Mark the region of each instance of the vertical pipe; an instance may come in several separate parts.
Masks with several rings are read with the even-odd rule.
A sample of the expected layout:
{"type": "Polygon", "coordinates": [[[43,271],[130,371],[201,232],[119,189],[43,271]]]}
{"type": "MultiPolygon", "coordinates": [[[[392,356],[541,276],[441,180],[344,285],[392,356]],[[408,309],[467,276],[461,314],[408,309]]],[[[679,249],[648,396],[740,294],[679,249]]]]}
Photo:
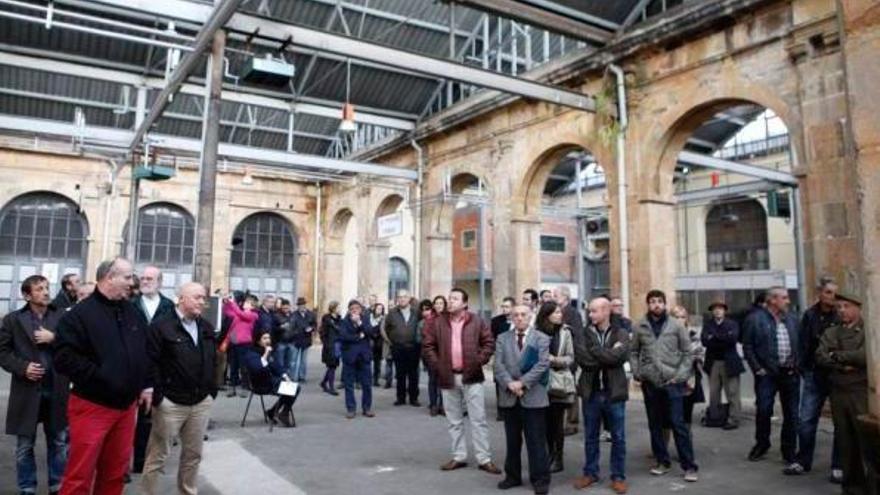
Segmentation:
{"type": "Polygon", "coordinates": [[[456,56],[455,43],[455,27],[456,23],[455,16],[455,1],[449,3],[449,56],[450,60],[455,60],[456,56]]]}
{"type": "Polygon", "coordinates": [[[324,305],[319,305],[318,299],[319,295],[319,287],[318,283],[320,271],[319,265],[319,261],[321,257],[321,244],[322,236],[321,227],[322,223],[321,219],[322,213],[322,184],[316,181],[316,211],[315,228],[314,245],[313,274],[313,294],[312,299],[314,307],[320,307],[324,305]]]}
{"type": "Polygon", "coordinates": [[[414,242],[413,265],[414,269],[413,280],[413,294],[420,297],[421,285],[421,257],[422,235],[421,229],[422,223],[422,195],[424,164],[424,155],[422,147],[412,138],[410,145],[415,149],[417,156],[417,168],[418,174],[416,188],[416,196],[414,214],[414,242]]]}
{"type": "MultiPolygon", "coordinates": [[[[132,162],[130,185],[130,196],[128,216],[128,230],[126,242],[126,249],[124,255],[130,260],[134,261],[136,252],[136,248],[138,225],[138,205],[140,186],[140,180],[134,178],[134,169],[138,165],[132,162]]],[[[135,129],[140,127],[146,116],[147,91],[146,87],[141,86],[137,88],[135,116],[135,129]]],[[[144,146],[145,157],[149,152],[149,146],[144,146]]]]}
{"type": "Polygon", "coordinates": [[[542,52],[543,58],[542,62],[547,62],[550,57],[550,35],[549,31],[543,30],[543,47],[542,52]]]}
{"type": "Polygon", "coordinates": [[[294,140],[295,118],[295,112],[291,109],[289,112],[288,123],[287,146],[287,152],[294,152],[294,140]]]}
{"type": "Polygon", "coordinates": [[[483,26],[482,63],[483,69],[489,69],[489,57],[490,35],[489,16],[484,14],[483,19],[483,26]]]}
{"type": "Polygon", "coordinates": [[[577,217],[577,258],[576,263],[578,291],[578,299],[582,304],[586,299],[586,285],[584,279],[584,244],[585,236],[584,232],[585,226],[585,220],[580,211],[583,207],[583,194],[582,190],[583,186],[582,175],[582,158],[576,159],[576,184],[578,216],[577,217]]]}
{"type": "Polygon", "coordinates": [[[220,124],[221,97],[223,70],[223,58],[226,41],[226,33],[221,29],[214,34],[208,70],[208,89],[204,114],[199,190],[198,214],[196,220],[196,241],[194,275],[193,280],[204,285],[209,293],[211,288],[213,243],[216,194],[217,164],[220,124]]]}
{"type": "Polygon", "coordinates": [[[479,282],[480,304],[480,316],[484,318],[486,305],[486,278],[484,256],[484,248],[485,244],[484,239],[485,226],[484,213],[484,205],[482,199],[478,205],[478,234],[477,238],[478,246],[478,272],[479,282]]]}
{"type": "Polygon", "coordinates": [[[108,160],[108,165],[110,168],[108,176],[109,180],[109,190],[106,198],[104,214],[104,224],[102,238],[101,259],[104,260],[108,259],[109,255],[110,220],[112,212],[113,204],[117,191],[116,184],[119,168],[118,164],[113,160],[108,160]]]}
{"type": "Polygon", "coordinates": [[[620,246],[619,254],[620,258],[621,296],[625,314],[630,314],[629,252],[627,208],[627,192],[625,150],[625,133],[628,125],[625,83],[625,76],[623,70],[617,65],[609,64],[608,68],[615,74],[617,80],[618,120],[620,127],[617,137],[616,147],[617,155],[618,209],[618,223],[620,246]]]}
{"type": "Polygon", "coordinates": [[[807,291],[807,287],[805,278],[806,274],[806,269],[804,251],[804,242],[801,205],[799,194],[799,189],[796,187],[790,187],[791,203],[791,209],[794,223],[795,245],[795,251],[797,271],[798,299],[799,311],[804,311],[808,306],[807,291]]]}

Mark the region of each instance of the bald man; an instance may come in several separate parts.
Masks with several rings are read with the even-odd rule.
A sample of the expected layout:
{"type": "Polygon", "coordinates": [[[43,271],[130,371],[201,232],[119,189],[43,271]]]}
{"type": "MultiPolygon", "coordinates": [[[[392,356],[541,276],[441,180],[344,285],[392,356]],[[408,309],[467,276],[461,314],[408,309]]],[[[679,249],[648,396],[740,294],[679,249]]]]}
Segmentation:
{"type": "Polygon", "coordinates": [[[179,289],[175,316],[159,320],[151,326],[147,341],[147,349],[150,360],[150,377],[153,384],[153,421],[142,478],[143,491],[148,494],[160,493],[158,481],[175,437],[179,437],[181,448],[177,486],[178,493],[188,495],[197,493],[197,480],[203,440],[209,417],[210,409],[217,392],[214,376],[215,357],[214,327],[201,317],[207,301],[206,289],[199,283],[185,283],[179,289]]]}

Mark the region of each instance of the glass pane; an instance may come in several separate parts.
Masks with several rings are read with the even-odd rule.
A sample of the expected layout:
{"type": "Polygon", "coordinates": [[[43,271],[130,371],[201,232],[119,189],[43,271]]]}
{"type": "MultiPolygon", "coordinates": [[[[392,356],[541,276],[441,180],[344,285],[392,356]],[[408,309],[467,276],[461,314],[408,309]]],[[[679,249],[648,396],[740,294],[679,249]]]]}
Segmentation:
{"type": "Polygon", "coordinates": [[[51,246],[50,252],[52,257],[59,258],[66,258],[66,242],[61,239],[56,239],[52,241],[51,246]]]}
{"type": "Polygon", "coordinates": [[[16,247],[15,254],[18,256],[30,257],[31,255],[32,239],[29,237],[19,237],[16,241],[16,247]]]}
{"type": "Polygon", "coordinates": [[[5,235],[14,236],[15,232],[16,216],[14,212],[10,212],[10,214],[5,217],[0,225],[0,235],[5,235]]]}
{"type": "Polygon", "coordinates": [[[14,255],[15,240],[12,236],[0,236],[0,254],[7,255],[14,255]]]}
{"type": "Polygon", "coordinates": [[[30,236],[34,234],[34,219],[35,218],[31,217],[20,218],[17,235],[22,236],[30,236]]]}

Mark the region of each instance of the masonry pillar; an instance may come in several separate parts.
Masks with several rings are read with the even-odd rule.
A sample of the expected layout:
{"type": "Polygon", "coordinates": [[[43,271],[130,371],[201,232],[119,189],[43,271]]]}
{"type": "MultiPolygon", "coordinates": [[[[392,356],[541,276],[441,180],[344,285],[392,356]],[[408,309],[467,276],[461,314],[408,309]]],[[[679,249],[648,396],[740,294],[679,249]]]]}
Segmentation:
{"type": "MultiPolygon", "coordinates": [[[[494,306],[498,304],[502,298],[509,296],[516,297],[522,289],[515,284],[516,263],[511,249],[513,236],[513,226],[511,221],[512,199],[512,177],[502,177],[500,173],[497,178],[493,178],[492,189],[492,202],[489,226],[492,235],[483,237],[492,239],[490,246],[486,246],[485,252],[489,258],[489,264],[491,268],[493,301],[488,306],[494,311],[494,306]]],[[[513,167],[510,163],[512,144],[508,141],[501,141],[492,153],[492,162],[496,170],[502,170],[513,167]]]]}
{"type": "Polygon", "coordinates": [[[539,289],[540,284],[540,259],[539,240],[541,229],[541,220],[535,216],[511,217],[510,224],[510,242],[508,246],[508,250],[504,255],[509,258],[509,275],[512,285],[511,294],[514,298],[527,288],[539,289]]]}
{"type": "Polygon", "coordinates": [[[372,240],[367,243],[367,255],[368,261],[365,267],[366,275],[366,290],[365,295],[376,294],[381,301],[386,299],[388,287],[390,242],[383,240],[372,240]]]}
{"type": "Polygon", "coordinates": [[[630,196],[630,201],[628,206],[630,259],[630,316],[636,320],[646,311],[645,298],[648,291],[655,288],[663,290],[667,295],[669,305],[675,301],[675,290],[676,262],[675,241],[676,229],[674,221],[674,204],[673,200],[647,199],[630,196]]]}
{"type": "Polygon", "coordinates": [[[323,264],[322,277],[319,284],[319,307],[324,309],[331,300],[335,300],[339,302],[344,309],[348,301],[341,300],[342,296],[342,285],[344,265],[344,252],[339,249],[325,249],[323,252],[323,264]]]}
{"type": "Polygon", "coordinates": [[[880,123],[877,118],[880,106],[876,81],[880,78],[880,2],[864,0],[838,1],[843,29],[843,50],[845,58],[848,133],[850,138],[845,148],[848,162],[854,165],[855,194],[851,194],[857,201],[857,221],[861,236],[859,255],[862,261],[860,274],[861,289],[866,305],[863,309],[863,318],[866,323],[866,340],[869,376],[869,414],[862,419],[863,431],[870,448],[866,459],[871,476],[869,492],[880,489],[880,317],[880,248],[880,175],[880,123]]]}

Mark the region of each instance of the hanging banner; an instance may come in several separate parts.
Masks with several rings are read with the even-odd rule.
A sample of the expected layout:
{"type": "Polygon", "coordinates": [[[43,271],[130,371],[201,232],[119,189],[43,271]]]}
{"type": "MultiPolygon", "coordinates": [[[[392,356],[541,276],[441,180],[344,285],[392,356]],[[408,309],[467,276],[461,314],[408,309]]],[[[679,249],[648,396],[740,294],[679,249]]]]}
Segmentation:
{"type": "Polygon", "coordinates": [[[403,234],[403,221],[402,212],[398,212],[392,214],[379,217],[377,221],[377,237],[381,239],[393,237],[403,234]]]}

